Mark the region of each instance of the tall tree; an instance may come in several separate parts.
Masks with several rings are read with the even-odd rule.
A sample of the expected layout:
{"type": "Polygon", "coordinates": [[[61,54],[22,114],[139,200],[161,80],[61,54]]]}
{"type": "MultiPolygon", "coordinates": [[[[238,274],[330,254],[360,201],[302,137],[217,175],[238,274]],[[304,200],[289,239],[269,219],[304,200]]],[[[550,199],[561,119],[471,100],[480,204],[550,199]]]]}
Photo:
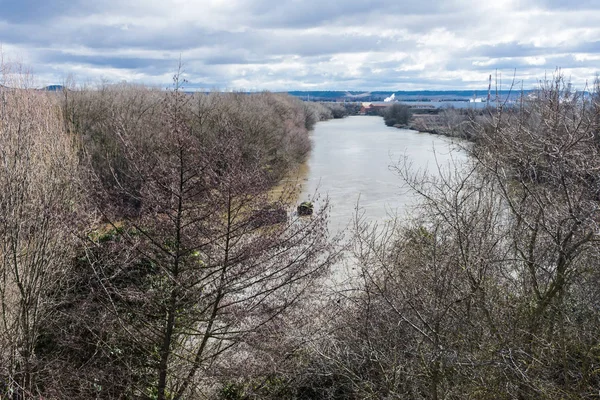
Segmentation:
{"type": "Polygon", "coordinates": [[[146,356],[154,377],[146,388],[140,388],[147,395],[154,393],[157,399],[176,399],[199,396],[204,379],[219,370],[220,360],[248,337],[273,326],[285,312],[295,306],[311,289],[326,271],[335,255],[326,238],[326,216],[324,211],[310,218],[287,217],[292,193],[287,191],[276,199],[268,191],[271,181],[260,157],[253,158],[246,155],[244,127],[225,119],[215,125],[213,120],[205,122],[197,118],[201,113],[190,112],[190,97],[181,91],[177,79],[175,88],[162,103],[162,123],[149,129],[146,125],[129,126],[117,123],[115,134],[125,169],[114,176],[118,194],[134,199],[120,208],[101,207],[107,222],[117,229],[121,245],[133,250],[128,258],[122,259],[120,269],[125,270],[145,265],[144,284],[135,283],[126,288],[107,288],[107,294],[122,303],[124,295],[142,298],[143,307],[131,307],[118,316],[124,320],[137,319],[144,326],[138,328],[146,343],[146,356]]]}

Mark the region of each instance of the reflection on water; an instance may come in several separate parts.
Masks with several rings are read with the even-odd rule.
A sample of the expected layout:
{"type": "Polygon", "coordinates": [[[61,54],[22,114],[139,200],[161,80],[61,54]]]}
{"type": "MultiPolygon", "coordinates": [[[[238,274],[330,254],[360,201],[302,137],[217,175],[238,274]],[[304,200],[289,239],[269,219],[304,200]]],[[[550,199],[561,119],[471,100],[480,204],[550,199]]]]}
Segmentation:
{"type": "MultiPolygon", "coordinates": [[[[308,162],[308,172],[300,200],[306,200],[318,192],[323,196],[328,195],[331,207],[330,224],[334,231],[340,231],[353,219],[358,200],[367,220],[382,222],[392,213],[404,214],[415,200],[413,195],[402,188],[402,179],[389,168],[407,155],[415,170],[427,168],[431,172],[437,171],[436,160],[441,165],[446,165],[450,160],[451,141],[444,137],[387,127],[381,117],[355,116],[347,118],[318,123],[312,135],[313,145],[312,152],[308,162]]],[[[457,158],[456,152],[452,152],[452,157],[457,158]]]]}

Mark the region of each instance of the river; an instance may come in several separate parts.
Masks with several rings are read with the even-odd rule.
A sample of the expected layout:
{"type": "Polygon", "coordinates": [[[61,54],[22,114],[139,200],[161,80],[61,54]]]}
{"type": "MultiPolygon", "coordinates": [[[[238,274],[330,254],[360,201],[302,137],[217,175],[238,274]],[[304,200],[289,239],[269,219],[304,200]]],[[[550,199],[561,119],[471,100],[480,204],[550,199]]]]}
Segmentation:
{"type": "Polygon", "coordinates": [[[413,194],[403,187],[403,180],[389,168],[407,156],[412,165],[413,171],[426,169],[433,173],[437,173],[437,165],[446,166],[452,157],[459,159],[464,156],[450,149],[454,148],[449,138],[445,137],[385,126],[382,118],[374,116],[354,116],[341,119],[318,122],[312,134],[312,150],[308,163],[308,172],[304,182],[301,200],[311,199],[318,192],[322,198],[328,197],[331,208],[330,217],[330,229],[338,233],[352,221],[358,204],[367,221],[381,223],[394,214],[402,217],[417,200],[413,194]]]}

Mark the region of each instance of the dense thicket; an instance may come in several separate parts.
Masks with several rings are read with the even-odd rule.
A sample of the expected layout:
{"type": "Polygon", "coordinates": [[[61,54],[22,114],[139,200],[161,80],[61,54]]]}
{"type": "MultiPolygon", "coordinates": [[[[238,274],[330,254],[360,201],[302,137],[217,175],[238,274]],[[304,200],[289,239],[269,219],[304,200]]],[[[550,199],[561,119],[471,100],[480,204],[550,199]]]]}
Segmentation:
{"type": "Polygon", "coordinates": [[[348,102],[350,103],[324,102],[306,102],[304,105],[307,114],[312,116],[313,121],[323,121],[331,119],[338,119],[353,115],[357,115],[360,110],[360,103],[348,102]]]}
{"type": "Polygon", "coordinates": [[[408,124],[411,120],[412,114],[410,107],[407,105],[399,103],[394,104],[385,108],[382,112],[385,124],[388,126],[392,126],[399,125],[404,126],[408,124]]]}
{"type": "Polygon", "coordinates": [[[105,398],[176,399],[209,396],[218,380],[238,378],[248,370],[233,366],[258,363],[263,345],[283,342],[299,306],[311,300],[336,253],[326,237],[326,204],[308,219],[290,213],[297,195],[293,186],[271,194],[270,189],[294,165],[303,161],[310,148],[307,126],[314,124],[300,101],[285,95],[185,94],[176,79],[174,89],[165,92],[131,85],[105,85],[93,90],[68,90],[59,95],[28,89],[21,73],[3,66],[3,84],[0,88],[0,154],[2,158],[0,240],[0,305],[3,313],[0,328],[0,398],[105,398]]]}
{"type": "MultiPolygon", "coordinates": [[[[267,93],[248,95],[239,93],[186,94],[186,100],[179,112],[188,122],[193,132],[209,146],[211,141],[219,140],[214,132],[226,129],[239,132],[243,160],[248,165],[259,165],[269,171],[271,181],[277,181],[296,164],[304,160],[310,149],[308,132],[318,120],[300,100],[286,95],[267,93]]],[[[149,140],[164,128],[164,104],[166,92],[137,85],[115,85],[104,85],[90,90],[64,91],[65,116],[69,129],[83,138],[85,150],[91,157],[95,171],[112,186],[112,178],[126,179],[128,168],[118,148],[121,131],[135,131],[149,140]],[[113,162],[112,169],[105,165],[106,159],[113,162]],[[106,158],[106,152],[110,152],[110,158],[106,158]]]]}
{"type": "Polygon", "coordinates": [[[77,229],[79,205],[78,178],[79,173],[74,138],[64,132],[58,99],[32,90],[10,89],[6,87],[26,87],[31,84],[30,76],[20,70],[14,71],[7,65],[2,65],[0,80],[0,374],[0,398],[12,393],[14,398],[34,396],[44,384],[49,368],[38,356],[37,349],[45,326],[57,316],[57,302],[50,299],[53,288],[64,283],[70,272],[70,262],[74,253],[73,230],[77,229]]]}

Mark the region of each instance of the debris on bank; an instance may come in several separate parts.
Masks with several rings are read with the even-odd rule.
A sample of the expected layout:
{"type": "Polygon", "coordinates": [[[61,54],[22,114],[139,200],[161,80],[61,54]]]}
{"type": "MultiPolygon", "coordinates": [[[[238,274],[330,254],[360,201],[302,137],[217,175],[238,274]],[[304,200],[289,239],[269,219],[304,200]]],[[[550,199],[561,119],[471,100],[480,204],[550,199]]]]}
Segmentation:
{"type": "Polygon", "coordinates": [[[314,207],[312,202],[308,201],[303,201],[297,208],[297,212],[299,216],[309,216],[313,214],[314,207]]]}

